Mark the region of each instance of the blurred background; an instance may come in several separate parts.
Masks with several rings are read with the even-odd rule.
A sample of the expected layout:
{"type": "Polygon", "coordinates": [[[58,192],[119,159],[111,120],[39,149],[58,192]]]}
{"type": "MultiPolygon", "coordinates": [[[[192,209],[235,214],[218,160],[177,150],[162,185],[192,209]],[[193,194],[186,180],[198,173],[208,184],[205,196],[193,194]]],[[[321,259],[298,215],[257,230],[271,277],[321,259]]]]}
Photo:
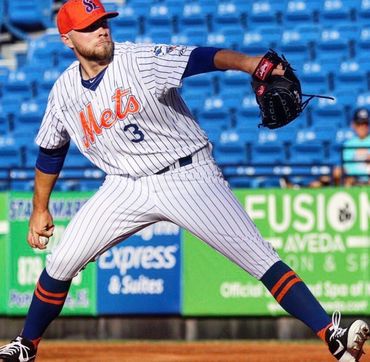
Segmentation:
{"type": "MultiPolygon", "coordinates": [[[[180,92],[214,146],[214,155],[226,178],[267,239],[271,241],[288,263],[300,273],[330,312],[338,308],[346,315],[370,315],[369,252],[369,168],[370,150],[368,109],[370,105],[370,0],[128,0],[102,1],[108,11],[116,10],[121,14],[110,22],[115,41],[148,42],[222,47],[260,55],[272,48],[285,55],[300,77],[303,93],[330,95],[336,100],[314,99],[299,118],[286,127],[273,131],[258,127],[260,116],[248,75],[233,71],[208,73],[186,79],[180,92]]],[[[48,332],[51,337],[81,336],[85,338],[300,338],[312,335],[303,325],[286,317],[284,313],[256,282],[184,231],[164,223],[145,231],[107,253],[95,264],[88,267],[75,281],[61,319],[54,323],[48,332]],[[157,256],[147,261],[145,251],[154,249],[157,256]]],[[[0,259],[4,276],[0,282],[0,338],[10,338],[18,333],[36,281],[45,262],[46,252],[29,250],[24,243],[31,206],[34,166],[38,148],[33,142],[45,109],[49,92],[55,80],[74,59],[73,53],[60,42],[54,16],[63,2],[51,0],[0,0],[0,212],[0,259]]],[[[92,166],[72,144],[51,205],[57,228],[49,249],[56,243],[70,218],[102,182],[104,173],[92,166]]]]}

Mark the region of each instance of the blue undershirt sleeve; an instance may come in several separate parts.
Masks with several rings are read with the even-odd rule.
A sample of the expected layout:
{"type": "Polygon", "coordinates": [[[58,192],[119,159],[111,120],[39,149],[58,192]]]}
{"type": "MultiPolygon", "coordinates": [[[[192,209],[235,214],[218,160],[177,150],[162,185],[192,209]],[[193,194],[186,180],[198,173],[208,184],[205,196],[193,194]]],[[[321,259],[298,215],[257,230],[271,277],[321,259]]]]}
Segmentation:
{"type": "Polygon", "coordinates": [[[38,156],[36,162],[36,168],[44,173],[49,174],[58,174],[61,170],[63,166],[70,144],[68,141],[65,145],[60,148],[56,149],[48,149],[40,147],[38,156]]]}
{"type": "Polygon", "coordinates": [[[221,69],[216,68],[214,64],[214,60],[215,54],[223,48],[207,47],[197,47],[191,52],[187,66],[182,77],[184,78],[203,73],[215,71],[219,71],[221,69]]]}

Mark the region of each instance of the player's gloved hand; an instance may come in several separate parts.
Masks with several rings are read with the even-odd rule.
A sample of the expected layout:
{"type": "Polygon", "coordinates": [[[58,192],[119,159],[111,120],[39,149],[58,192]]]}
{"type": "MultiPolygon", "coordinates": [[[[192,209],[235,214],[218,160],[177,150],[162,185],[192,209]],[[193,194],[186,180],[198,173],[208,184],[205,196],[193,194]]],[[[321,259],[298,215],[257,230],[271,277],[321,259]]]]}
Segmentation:
{"type": "Polygon", "coordinates": [[[262,121],[261,126],[271,129],[279,128],[288,124],[298,117],[313,97],[333,99],[332,97],[302,94],[300,82],[286,58],[282,55],[281,57],[274,51],[270,49],[260,60],[252,75],[252,87],[255,93],[257,102],[261,111],[262,121]],[[302,102],[302,96],[306,96],[310,97],[306,101],[302,102]],[[284,70],[282,76],[280,68],[284,70]]]}
{"type": "Polygon", "coordinates": [[[32,248],[46,249],[47,244],[49,238],[53,235],[54,229],[53,218],[48,210],[40,211],[34,210],[30,218],[28,235],[27,237],[27,241],[32,248]]]}

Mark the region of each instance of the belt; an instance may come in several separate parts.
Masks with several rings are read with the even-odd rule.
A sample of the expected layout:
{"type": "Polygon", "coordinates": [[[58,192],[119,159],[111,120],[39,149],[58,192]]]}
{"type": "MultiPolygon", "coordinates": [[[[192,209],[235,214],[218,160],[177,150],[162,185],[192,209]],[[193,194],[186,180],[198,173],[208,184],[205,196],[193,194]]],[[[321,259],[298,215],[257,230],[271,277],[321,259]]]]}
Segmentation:
{"type": "Polygon", "coordinates": [[[182,167],[188,165],[192,163],[192,156],[191,155],[181,158],[172,165],[166,167],[156,173],[157,175],[162,174],[170,170],[170,168],[175,168],[182,167]],[[178,162],[178,167],[177,165],[178,162]]]}

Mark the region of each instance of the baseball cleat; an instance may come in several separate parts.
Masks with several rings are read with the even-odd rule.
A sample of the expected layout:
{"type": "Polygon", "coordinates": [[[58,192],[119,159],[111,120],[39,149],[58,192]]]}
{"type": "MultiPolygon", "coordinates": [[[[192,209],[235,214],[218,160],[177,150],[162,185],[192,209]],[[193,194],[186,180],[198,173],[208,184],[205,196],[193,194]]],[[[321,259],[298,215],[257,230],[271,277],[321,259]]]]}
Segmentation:
{"type": "Polygon", "coordinates": [[[341,317],[340,312],[333,312],[332,325],[326,332],[326,341],[330,351],[335,358],[341,362],[358,362],[364,353],[363,346],[366,340],[370,338],[370,329],[368,325],[365,321],[359,320],[354,321],[346,328],[342,328],[339,326],[341,317]]]}
{"type": "Polygon", "coordinates": [[[8,344],[0,347],[0,360],[10,362],[34,362],[36,355],[36,349],[34,345],[31,341],[21,337],[22,336],[18,336],[8,344]]]}

